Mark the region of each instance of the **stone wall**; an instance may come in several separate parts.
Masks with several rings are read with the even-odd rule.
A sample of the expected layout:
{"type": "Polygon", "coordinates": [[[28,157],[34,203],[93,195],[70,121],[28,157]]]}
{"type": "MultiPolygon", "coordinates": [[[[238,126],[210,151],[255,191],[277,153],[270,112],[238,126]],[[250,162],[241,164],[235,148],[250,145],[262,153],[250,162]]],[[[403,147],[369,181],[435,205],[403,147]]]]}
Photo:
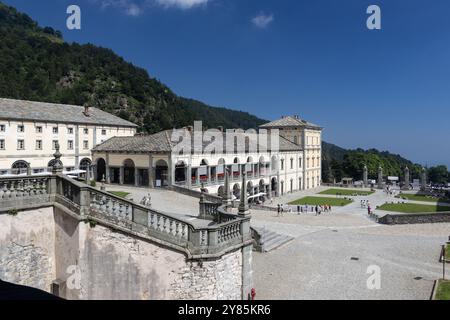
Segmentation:
{"type": "Polygon", "coordinates": [[[443,223],[450,222],[450,212],[441,212],[439,213],[435,213],[429,214],[431,213],[415,214],[388,214],[378,219],[378,223],[391,225],[400,224],[415,224],[438,223],[443,223]]]}
{"type": "Polygon", "coordinates": [[[241,299],[243,289],[247,290],[251,281],[251,247],[237,249],[215,260],[191,261],[182,253],[142,239],[109,229],[100,225],[92,226],[88,223],[83,222],[56,208],[49,208],[23,212],[15,216],[4,214],[0,215],[0,279],[50,291],[51,282],[56,281],[61,284],[61,295],[68,299],[110,299],[133,300],[162,299],[241,299]]]}
{"type": "Polygon", "coordinates": [[[15,216],[4,214],[0,214],[0,279],[5,281],[37,288],[47,291],[50,291],[50,285],[55,276],[55,263],[54,248],[55,240],[53,208],[45,208],[29,212],[25,212],[19,213],[15,216]]]}

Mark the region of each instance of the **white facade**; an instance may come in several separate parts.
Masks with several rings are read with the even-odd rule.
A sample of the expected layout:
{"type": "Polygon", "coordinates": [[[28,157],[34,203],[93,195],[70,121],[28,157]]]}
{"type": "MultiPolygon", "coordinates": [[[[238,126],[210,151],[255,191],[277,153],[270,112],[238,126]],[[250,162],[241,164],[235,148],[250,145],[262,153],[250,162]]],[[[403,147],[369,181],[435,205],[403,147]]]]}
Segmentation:
{"type": "Polygon", "coordinates": [[[56,143],[58,143],[62,156],[61,160],[65,170],[69,171],[79,169],[81,164],[90,163],[92,159],[90,150],[100,143],[113,137],[128,136],[133,136],[136,132],[136,127],[112,126],[98,124],[89,124],[71,123],[70,117],[64,122],[33,120],[8,119],[0,117],[0,175],[9,174],[21,174],[25,173],[29,170],[33,173],[46,172],[55,152],[56,143]]]}

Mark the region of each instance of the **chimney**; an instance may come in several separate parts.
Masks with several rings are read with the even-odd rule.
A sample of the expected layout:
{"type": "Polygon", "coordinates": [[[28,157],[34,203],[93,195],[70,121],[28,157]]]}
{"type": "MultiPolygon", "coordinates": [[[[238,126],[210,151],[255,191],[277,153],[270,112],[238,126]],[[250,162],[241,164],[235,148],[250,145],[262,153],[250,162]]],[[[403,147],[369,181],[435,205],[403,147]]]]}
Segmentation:
{"type": "Polygon", "coordinates": [[[90,115],[90,107],[88,103],[85,103],[84,106],[84,112],[83,112],[86,117],[89,117],[90,115]]]}

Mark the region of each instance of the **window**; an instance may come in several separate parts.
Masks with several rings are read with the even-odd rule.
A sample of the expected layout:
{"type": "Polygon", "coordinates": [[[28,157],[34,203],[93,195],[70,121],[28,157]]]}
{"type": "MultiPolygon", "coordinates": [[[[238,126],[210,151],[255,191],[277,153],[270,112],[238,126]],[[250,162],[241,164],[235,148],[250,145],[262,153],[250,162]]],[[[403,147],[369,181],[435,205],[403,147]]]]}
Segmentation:
{"type": "Polygon", "coordinates": [[[68,134],[73,134],[73,128],[67,128],[68,130],[68,134]]]}
{"type": "Polygon", "coordinates": [[[284,159],[281,159],[281,170],[284,170],[284,159]]]}
{"type": "Polygon", "coordinates": [[[293,165],[294,167],[293,162],[294,164],[292,157],[290,160],[290,169],[293,169],[293,165]]]}
{"type": "Polygon", "coordinates": [[[84,150],[88,150],[89,148],[89,144],[88,140],[84,140],[83,143],[83,148],[84,150]]]}
{"type": "Polygon", "coordinates": [[[68,150],[73,150],[73,140],[68,140],[67,147],[68,150]]]}
{"type": "Polygon", "coordinates": [[[102,129],[101,133],[102,135],[106,135],[106,130],[104,129],[102,129]]]}
{"type": "Polygon", "coordinates": [[[24,132],[24,125],[18,125],[17,127],[17,131],[20,132],[24,132]]]}
{"type": "Polygon", "coordinates": [[[88,128],[84,128],[83,131],[85,135],[89,133],[89,129],[88,128]]]}
{"type": "Polygon", "coordinates": [[[53,134],[58,134],[58,127],[53,127],[52,132],[53,130],[53,134]]]}
{"type": "Polygon", "coordinates": [[[1,126],[0,124],[0,132],[5,132],[6,130],[6,126],[2,124],[1,126]]]}
{"type": "Polygon", "coordinates": [[[42,126],[36,126],[36,133],[42,133],[43,131],[42,126]]]}
{"type": "Polygon", "coordinates": [[[36,140],[36,150],[42,150],[42,140],[36,140]]]}
{"type": "Polygon", "coordinates": [[[299,158],[299,168],[303,167],[302,166],[302,158],[299,158]]]}
{"type": "Polygon", "coordinates": [[[0,141],[0,150],[5,150],[5,141],[6,140],[2,139],[0,141]]]}
{"type": "Polygon", "coordinates": [[[20,139],[18,140],[17,141],[17,150],[24,150],[25,148],[24,140],[20,139]]]}
{"type": "Polygon", "coordinates": [[[58,140],[53,140],[52,143],[52,149],[55,150],[56,150],[56,148],[58,144],[58,140]]]}

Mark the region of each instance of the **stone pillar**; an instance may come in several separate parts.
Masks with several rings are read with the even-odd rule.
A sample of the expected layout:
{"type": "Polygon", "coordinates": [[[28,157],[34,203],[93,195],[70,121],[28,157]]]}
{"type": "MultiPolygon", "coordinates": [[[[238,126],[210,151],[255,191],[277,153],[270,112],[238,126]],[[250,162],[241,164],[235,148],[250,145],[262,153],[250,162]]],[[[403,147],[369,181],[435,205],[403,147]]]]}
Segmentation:
{"type": "Polygon", "coordinates": [[[90,166],[89,165],[86,169],[85,178],[86,185],[87,183],[89,186],[90,180],[90,166]]]}
{"type": "Polygon", "coordinates": [[[135,187],[138,187],[139,185],[139,169],[135,167],[134,174],[134,183],[135,187]]]}
{"type": "MultiPolygon", "coordinates": [[[[109,184],[111,183],[110,174],[109,159],[109,155],[107,152],[105,162],[106,162],[105,167],[105,177],[106,175],[105,180],[108,185],[109,184]]],[[[103,180],[103,177],[101,177],[99,178],[103,180]]]]}
{"type": "Polygon", "coordinates": [[[405,177],[404,185],[403,189],[408,190],[410,185],[410,171],[408,167],[406,165],[405,169],[405,173],[404,171],[405,177]]]}
{"type": "Polygon", "coordinates": [[[243,173],[242,176],[241,195],[240,197],[239,212],[238,214],[241,216],[247,216],[249,213],[248,199],[247,196],[246,173],[243,173]]]}
{"type": "Polygon", "coordinates": [[[187,170],[187,178],[186,176],[187,181],[187,185],[189,189],[192,187],[192,169],[191,165],[188,165],[187,170]]]}
{"type": "Polygon", "coordinates": [[[207,181],[208,185],[211,185],[211,168],[209,165],[207,168],[207,181]]]}
{"type": "Polygon", "coordinates": [[[249,245],[242,248],[242,300],[248,300],[249,296],[253,287],[253,280],[252,257],[253,246],[249,245]]]}
{"type": "Polygon", "coordinates": [[[368,169],[366,165],[365,165],[363,169],[363,181],[364,187],[366,187],[367,189],[368,185],[368,169]]]}
{"type": "Polygon", "coordinates": [[[122,165],[120,168],[119,180],[119,184],[122,185],[124,184],[124,168],[122,165]]]}
{"type": "Polygon", "coordinates": [[[421,177],[421,190],[424,191],[426,190],[427,186],[427,173],[425,168],[422,168],[421,177]]]}
{"type": "Polygon", "coordinates": [[[224,188],[223,203],[225,204],[229,204],[231,200],[231,196],[229,179],[230,179],[229,175],[229,171],[228,168],[225,168],[225,177],[224,188]]]}
{"type": "Polygon", "coordinates": [[[378,170],[378,187],[379,189],[383,189],[383,168],[380,166],[378,170]]]}
{"type": "Polygon", "coordinates": [[[151,154],[149,157],[148,180],[149,178],[149,187],[152,188],[154,187],[154,180],[155,174],[154,176],[153,161],[153,157],[151,154]]]}

